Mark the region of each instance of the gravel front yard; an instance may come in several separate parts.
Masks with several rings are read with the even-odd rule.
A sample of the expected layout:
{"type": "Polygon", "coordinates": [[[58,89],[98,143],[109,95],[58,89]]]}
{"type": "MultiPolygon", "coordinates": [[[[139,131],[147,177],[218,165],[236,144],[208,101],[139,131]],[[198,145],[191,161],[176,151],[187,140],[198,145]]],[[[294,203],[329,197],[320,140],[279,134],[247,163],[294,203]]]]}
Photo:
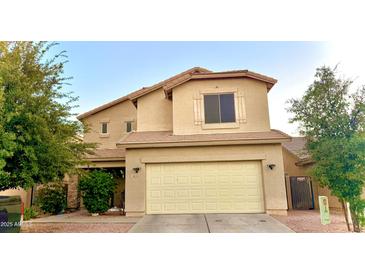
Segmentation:
{"type": "Polygon", "coordinates": [[[135,217],[126,217],[117,212],[110,212],[94,217],[89,214],[86,210],[80,210],[75,212],[56,215],[44,216],[23,222],[21,229],[21,232],[26,233],[125,233],[141,218],[135,217]]]}
{"type": "Polygon", "coordinates": [[[288,211],[288,216],[271,215],[275,218],[296,232],[320,232],[318,233],[327,232],[348,232],[344,216],[342,212],[336,212],[334,211],[330,212],[331,224],[327,225],[322,225],[320,221],[320,216],[319,211],[313,210],[294,211],[288,211]]]}
{"type": "MultiPolygon", "coordinates": [[[[108,216],[90,217],[90,215],[82,211],[78,212],[56,216],[47,217],[33,220],[33,222],[24,222],[20,232],[31,233],[113,233],[124,233],[129,231],[138,219],[129,218],[122,216],[108,216]]],[[[302,211],[296,210],[298,211],[288,211],[288,216],[271,215],[276,219],[284,224],[296,232],[347,232],[346,223],[342,212],[331,211],[331,225],[322,225],[320,222],[320,218],[319,211],[314,210],[302,211]]]]}
{"type": "Polygon", "coordinates": [[[26,233],[125,233],[134,225],[132,224],[110,223],[91,224],[83,223],[33,223],[31,224],[24,224],[21,229],[21,232],[26,233]]]}

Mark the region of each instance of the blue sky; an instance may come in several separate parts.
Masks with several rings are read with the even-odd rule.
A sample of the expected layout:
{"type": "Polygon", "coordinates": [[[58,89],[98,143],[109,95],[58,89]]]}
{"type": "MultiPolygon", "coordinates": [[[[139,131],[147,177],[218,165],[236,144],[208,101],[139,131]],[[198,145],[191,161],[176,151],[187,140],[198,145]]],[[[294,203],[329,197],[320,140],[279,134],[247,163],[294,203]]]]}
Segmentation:
{"type": "Polygon", "coordinates": [[[215,71],[219,71],[239,69],[247,69],[276,78],[278,82],[269,93],[269,102],[271,127],[282,130],[290,134],[297,135],[296,125],[289,125],[288,120],[289,116],[285,110],[287,99],[301,96],[313,79],[316,68],[326,63],[326,43],[320,42],[61,42],[56,50],[66,50],[70,61],[65,68],[65,76],[73,76],[71,90],[80,98],[79,103],[80,107],[76,111],[81,113],[143,87],[148,86],[195,66],[200,66],[215,71]]]}

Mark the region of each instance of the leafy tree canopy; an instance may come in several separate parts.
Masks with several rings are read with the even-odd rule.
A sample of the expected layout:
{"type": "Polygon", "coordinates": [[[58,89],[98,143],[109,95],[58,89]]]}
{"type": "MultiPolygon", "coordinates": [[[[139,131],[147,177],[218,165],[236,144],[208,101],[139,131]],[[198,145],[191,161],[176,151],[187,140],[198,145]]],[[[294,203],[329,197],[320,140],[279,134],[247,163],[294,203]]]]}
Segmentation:
{"type": "Polygon", "coordinates": [[[78,98],[73,96],[71,92],[65,92],[64,88],[70,78],[64,77],[64,66],[68,59],[62,52],[48,59],[46,57],[52,47],[57,44],[40,42],[0,42],[0,175],[0,190],[19,187],[28,188],[37,183],[44,183],[61,180],[65,173],[76,171],[78,165],[83,163],[83,156],[95,147],[94,144],[83,143],[80,137],[86,129],[81,123],[73,119],[72,111],[78,98]]]}
{"type": "Polygon", "coordinates": [[[324,66],[318,69],[315,75],[315,79],[301,99],[289,99],[290,106],[288,110],[294,114],[290,122],[298,122],[301,134],[308,137],[307,147],[314,163],[311,173],[322,185],[328,187],[333,195],[337,196],[342,202],[349,202],[355,230],[359,230],[359,224],[365,221],[364,215],[365,203],[361,197],[363,191],[365,175],[365,140],[364,136],[365,122],[365,86],[351,93],[349,89],[352,83],[350,79],[341,79],[337,74],[337,69],[324,66]]]}

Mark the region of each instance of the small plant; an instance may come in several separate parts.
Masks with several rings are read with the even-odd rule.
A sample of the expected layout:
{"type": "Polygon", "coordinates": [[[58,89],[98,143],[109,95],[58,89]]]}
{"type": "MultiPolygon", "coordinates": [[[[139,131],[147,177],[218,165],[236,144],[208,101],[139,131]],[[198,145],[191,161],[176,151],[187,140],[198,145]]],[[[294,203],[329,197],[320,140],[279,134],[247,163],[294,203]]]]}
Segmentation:
{"type": "Polygon", "coordinates": [[[83,199],[83,202],[88,212],[93,213],[101,213],[106,212],[109,208],[109,202],[110,198],[114,191],[115,187],[115,181],[113,177],[110,173],[100,170],[95,170],[90,172],[82,177],[78,186],[80,192],[83,199]]]}
{"type": "Polygon", "coordinates": [[[28,208],[25,208],[24,211],[24,221],[26,221],[34,218],[38,216],[38,212],[32,207],[28,208]]]}
{"type": "Polygon", "coordinates": [[[50,183],[43,186],[43,187],[38,190],[37,202],[39,206],[44,212],[54,214],[58,214],[60,213],[66,208],[67,204],[67,194],[63,183],[50,183]]]}

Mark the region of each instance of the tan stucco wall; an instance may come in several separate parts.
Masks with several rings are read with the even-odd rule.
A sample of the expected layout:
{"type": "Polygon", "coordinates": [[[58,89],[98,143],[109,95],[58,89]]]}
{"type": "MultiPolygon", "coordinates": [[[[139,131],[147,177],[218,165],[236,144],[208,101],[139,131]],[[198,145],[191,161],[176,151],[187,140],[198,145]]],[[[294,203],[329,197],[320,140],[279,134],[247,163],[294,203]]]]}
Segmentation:
{"type": "Polygon", "coordinates": [[[11,189],[3,191],[0,191],[0,196],[21,196],[21,199],[24,204],[25,207],[29,207],[30,206],[31,194],[31,190],[25,190],[21,188],[17,189],[11,189]]]}
{"type": "MultiPolygon", "coordinates": [[[[293,176],[310,176],[310,171],[311,165],[298,166],[294,164],[299,160],[295,156],[283,148],[283,153],[284,169],[286,176],[287,174],[286,184],[288,196],[288,201],[289,201],[288,205],[290,210],[292,207],[291,200],[290,183],[288,177],[293,176]]],[[[312,179],[312,185],[314,198],[315,208],[318,209],[318,196],[327,196],[329,200],[329,204],[330,208],[341,209],[341,205],[336,197],[331,195],[329,190],[326,188],[320,187],[318,182],[312,179]]]]}
{"type": "Polygon", "coordinates": [[[162,88],[145,95],[138,99],[137,104],[137,131],[165,131],[172,130],[172,101],[165,98],[165,94],[162,88]]]}
{"type": "Polygon", "coordinates": [[[125,161],[123,160],[117,160],[113,161],[98,161],[92,162],[88,165],[82,166],[79,167],[81,168],[115,168],[124,167],[125,165],[125,161]]]}
{"type": "Polygon", "coordinates": [[[190,161],[193,159],[199,159],[199,161],[216,161],[220,159],[229,160],[230,156],[234,159],[243,158],[240,160],[246,160],[261,159],[263,176],[263,185],[265,197],[265,205],[266,211],[286,211],[287,205],[281,144],[269,144],[267,145],[247,145],[225,146],[191,147],[167,148],[127,149],[126,166],[126,211],[128,215],[139,214],[144,214],[145,210],[146,168],[146,163],[153,161],[172,162],[190,161]],[[274,164],[277,166],[272,170],[267,167],[267,164],[274,164]],[[133,172],[134,167],[139,167],[140,169],[138,173],[133,172]]]}
{"type": "Polygon", "coordinates": [[[265,84],[259,81],[248,79],[216,79],[212,80],[195,80],[187,82],[173,89],[173,128],[174,134],[180,135],[189,134],[214,133],[227,133],[251,131],[251,132],[260,131],[270,131],[270,125],[268,107],[267,88],[265,84]],[[246,122],[239,123],[235,128],[223,128],[207,129],[200,125],[194,125],[194,98],[205,92],[214,93],[219,93],[223,91],[231,91],[244,96],[244,100],[243,107],[245,108],[246,116],[246,122]]]}
{"type": "MultiPolygon", "coordinates": [[[[292,176],[309,176],[308,172],[308,168],[307,168],[303,166],[298,166],[294,164],[299,160],[295,157],[295,156],[283,148],[283,152],[284,170],[286,177],[286,187],[287,191],[288,205],[289,209],[292,209],[291,194],[290,182],[289,177],[292,176]]],[[[317,182],[312,180],[312,185],[314,200],[314,204],[315,208],[318,208],[318,197],[319,187],[317,182]]]]}
{"type": "Polygon", "coordinates": [[[99,144],[97,148],[116,148],[116,144],[126,133],[126,126],[125,122],[130,121],[134,121],[134,130],[136,127],[136,122],[137,114],[136,109],[132,102],[128,100],[120,103],[111,107],[94,114],[83,119],[82,120],[89,126],[90,130],[84,137],[84,142],[95,142],[99,144]],[[108,122],[108,129],[109,133],[104,136],[100,133],[101,129],[101,122],[108,122]]]}

